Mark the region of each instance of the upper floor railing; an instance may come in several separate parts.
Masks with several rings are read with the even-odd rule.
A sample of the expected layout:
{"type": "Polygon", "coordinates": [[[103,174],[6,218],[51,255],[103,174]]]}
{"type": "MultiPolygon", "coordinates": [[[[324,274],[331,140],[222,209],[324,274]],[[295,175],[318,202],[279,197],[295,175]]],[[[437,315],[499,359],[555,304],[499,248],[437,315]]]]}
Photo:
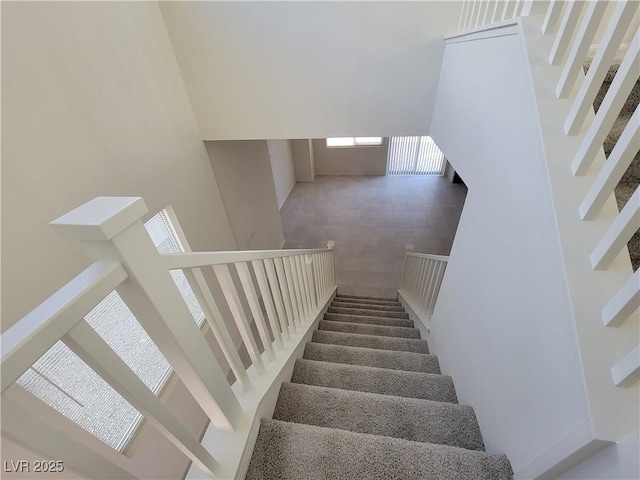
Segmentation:
{"type": "Polygon", "coordinates": [[[142,475],[129,457],[108,446],[17,384],[16,380],[60,340],[136,409],[164,436],[207,475],[221,475],[224,460],[203,445],[86,320],[85,316],[104,298],[115,289],[211,422],[211,428],[223,433],[246,429],[246,417],[258,407],[267,386],[276,380],[284,358],[289,358],[303,341],[314,321],[327,306],[335,291],[333,249],[325,249],[159,254],[141,220],[147,209],[143,199],[135,197],[99,197],[52,222],[52,226],[62,234],[79,240],[95,263],[2,334],[2,436],[44,456],[64,462],[64,466],[88,478],[138,478],[142,475]],[[231,385],[169,272],[177,269],[182,270],[204,313],[206,321],[237,381],[231,385]],[[213,273],[251,360],[251,366],[246,369],[206,277],[213,273]]]}
{"type": "MultiPolygon", "coordinates": [[[[554,93],[559,100],[571,102],[568,114],[562,120],[565,136],[579,138],[578,147],[572,157],[567,159],[566,167],[575,177],[587,177],[591,185],[579,200],[575,215],[584,221],[607,223],[606,231],[593,247],[587,260],[594,271],[605,271],[610,268],[621,268],[612,265],[617,257],[627,249],[627,245],[640,229],[640,189],[636,181],[635,190],[618,214],[612,218],[604,218],[601,213],[625,174],[637,166],[640,143],[640,112],[637,95],[631,94],[637,84],[640,67],[640,31],[638,27],[638,1],[551,1],[547,2],[505,1],[464,1],[459,30],[464,31],[516,17],[529,15],[533,13],[540,14],[542,34],[552,37],[551,47],[547,53],[549,66],[557,67],[559,73],[554,93]],[[632,112],[604,163],[603,146],[624,108],[632,112]],[[608,76],[611,81],[594,116],[594,102],[608,76]],[[584,75],[585,62],[588,55],[594,55],[584,75]]],[[[601,309],[602,325],[615,328],[625,324],[640,307],[640,272],[629,271],[628,279],[601,309]]],[[[635,384],[640,378],[640,355],[636,346],[616,364],[611,366],[614,384],[620,386],[635,384]]],[[[632,248],[638,249],[637,240],[632,248]]]]}

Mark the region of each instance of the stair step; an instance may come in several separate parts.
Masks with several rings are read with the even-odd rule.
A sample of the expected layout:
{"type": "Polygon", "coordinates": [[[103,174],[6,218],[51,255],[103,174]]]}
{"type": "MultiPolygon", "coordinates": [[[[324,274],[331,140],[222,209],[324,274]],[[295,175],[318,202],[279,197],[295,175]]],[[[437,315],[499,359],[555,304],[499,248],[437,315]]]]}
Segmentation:
{"type": "Polygon", "coordinates": [[[414,328],[376,325],[354,323],[339,321],[334,321],[320,320],[318,327],[319,330],[325,330],[342,332],[347,333],[354,333],[392,337],[420,339],[420,331],[414,328]]]}
{"type": "Polygon", "coordinates": [[[405,311],[402,306],[388,305],[374,305],[358,303],[354,303],[343,301],[337,299],[332,302],[331,306],[338,308],[353,308],[358,309],[380,311],[403,312],[405,311]]]}
{"type": "Polygon", "coordinates": [[[335,296],[338,298],[352,299],[365,300],[369,300],[383,302],[393,302],[398,303],[398,298],[383,297],[361,296],[355,295],[339,294],[339,293],[335,296]]]}
{"type": "MultiPolygon", "coordinates": [[[[345,308],[330,306],[327,311],[330,313],[335,313],[353,315],[372,315],[372,311],[370,310],[363,309],[345,308]]],[[[375,316],[381,317],[394,318],[409,319],[409,314],[405,312],[397,312],[379,311],[375,311],[375,316]]]]}
{"type": "Polygon", "coordinates": [[[451,377],[443,375],[408,371],[401,371],[374,367],[353,365],[302,359],[298,359],[295,364],[291,382],[349,390],[412,398],[418,398],[442,402],[457,403],[457,398],[451,377]]]}
{"type": "Polygon", "coordinates": [[[425,354],[348,346],[310,342],[306,346],[303,358],[311,360],[347,364],[416,372],[441,374],[437,356],[425,354]]]}
{"type": "Polygon", "coordinates": [[[414,324],[411,320],[372,316],[352,315],[332,313],[326,313],[323,319],[330,321],[339,321],[351,323],[358,323],[391,326],[399,326],[403,327],[414,328],[414,324]]]}
{"type": "Polygon", "coordinates": [[[484,450],[484,445],[475,413],[471,407],[450,403],[361,392],[293,383],[283,383],[279,395],[273,419],[377,435],[383,435],[415,441],[449,445],[474,450],[484,450]]]}
{"type": "Polygon", "coordinates": [[[373,480],[382,478],[437,480],[447,479],[466,480],[488,479],[495,480],[509,480],[513,478],[513,472],[506,456],[489,454],[455,447],[410,441],[391,437],[373,435],[275,420],[263,419],[246,477],[247,480],[319,480],[332,479],[373,480]]]}
{"type": "Polygon", "coordinates": [[[333,301],[356,304],[361,305],[376,306],[381,305],[379,306],[383,306],[404,307],[401,303],[397,301],[382,301],[362,299],[344,298],[336,296],[333,301]]]}
{"type": "Polygon", "coordinates": [[[378,349],[388,351],[395,351],[428,354],[429,352],[427,340],[412,339],[396,337],[384,337],[373,335],[340,332],[324,330],[317,330],[313,332],[312,341],[318,343],[331,344],[345,346],[362,347],[372,349],[378,349]]]}

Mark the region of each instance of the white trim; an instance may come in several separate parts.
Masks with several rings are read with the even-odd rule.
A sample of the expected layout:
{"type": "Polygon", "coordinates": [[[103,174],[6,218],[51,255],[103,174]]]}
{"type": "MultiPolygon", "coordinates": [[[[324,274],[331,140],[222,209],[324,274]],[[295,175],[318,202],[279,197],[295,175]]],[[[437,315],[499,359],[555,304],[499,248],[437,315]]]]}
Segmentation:
{"type": "Polygon", "coordinates": [[[582,423],[560,440],[539,455],[531,462],[523,468],[514,473],[515,478],[556,478],[595,454],[614,444],[615,442],[600,440],[595,438],[589,420],[585,419],[582,423]]]}
{"type": "MultiPolygon", "coordinates": [[[[335,295],[337,287],[333,288],[322,304],[312,322],[308,323],[291,335],[291,340],[286,342],[283,354],[279,355],[274,362],[270,362],[269,374],[259,375],[252,365],[247,371],[254,388],[246,392],[241,391],[236,383],[232,387],[244,411],[243,417],[235,432],[220,431],[213,426],[208,427],[202,441],[203,446],[221,463],[217,474],[219,478],[232,479],[241,479],[245,477],[255,444],[262,418],[272,418],[281,385],[284,381],[290,380],[296,359],[302,358],[306,344],[310,339],[319,322],[323,317],[335,295]]],[[[196,465],[192,465],[185,478],[194,480],[208,478],[196,465]]]]}

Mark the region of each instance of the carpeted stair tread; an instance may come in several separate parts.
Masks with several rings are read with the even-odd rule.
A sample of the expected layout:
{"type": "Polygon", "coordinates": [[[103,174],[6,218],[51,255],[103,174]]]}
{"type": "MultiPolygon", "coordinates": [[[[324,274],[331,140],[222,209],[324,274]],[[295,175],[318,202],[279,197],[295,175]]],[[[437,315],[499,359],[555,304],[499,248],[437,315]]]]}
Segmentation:
{"type": "Polygon", "coordinates": [[[443,402],[457,403],[457,398],[452,379],[448,376],[435,374],[387,369],[375,367],[351,365],[346,364],[300,359],[296,361],[291,382],[349,390],[413,398],[418,398],[443,402]]]}
{"type": "Polygon", "coordinates": [[[387,369],[439,374],[441,373],[437,356],[419,353],[386,350],[329,344],[311,342],[306,345],[303,358],[310,360],[383,368],[387,369]]]}
{"type": "Polygon", "coordinates": [[[374,305],[355,303],[345,302],[335,299],[330,306],[338,308],[352,308],[366,310],[382,311],[399,312],[404,312],[405,310],[402,306],[380,305],[374,305]]]}
{"type": "Polygon", "coordinates": [[[407,480],[441,480],[445,479],[468,480],[509,480],[513,478],[512,470],[506,455],[494,455],[448,446],[409,441],[401,439],[273,420],[262,420],[258,436],[246,477],[247,480],[318,480],[323,479],[378,480],[384,479],[407,480]]]}
{"type": "Polygon", "coordinates": [[[362,296],[354,295],[340,294],[336,294],[336,298],[356,299],[363,300],[368,300],[384,302],[393,302],[398,303],[398,298],[382,297],[362,296]]]}
{"type": "Polygon", "coordinates": [[[484,450],[484,445],[476,417],[471,407],[456,404],[354,391],[293,383],[283,383],[279,395],[273,418],[277,420],[307,424],[350,431],[395,437],[415,441],[449,445],[474,450],[484,450]]]}
{"type": "Polygon", "coordinates": [[[362,299],[351,299],[347,298],[335,297],[333,301],[339,302],[343,302],[361,305],[373,306],[377,306],[379,305],[383,306],[404,307],[401,303],[397,301],[382,301],[362,299]]]}
{"type": "Polygon", "coordinates": [[[399,326],[403,327],[414,328],[414,324],[411,320],[394,318],[357,315],[352,315],[332,313],[326,313],[323,319],[330,321],[339,321],[351,323],[358,323],[391,326],[399,326]]]}
{"type": "Polygon", "coordinates": [[[346,346],[350,346],[391,351],[397,351],[426,354],[430,353],[426,340],[411,339],[398,337],[384,337],[373,335],[340,332],[324,330],[317,330],[313,332],[312,341],[318,343],[330,344],[346,346]]]}
{"type": "MultiPolygon", "coordinates": [[[[329,313],[335,313],[353,315],[372,315],[372,310],[360,309],[348,308],[336,307],[330,306],[327,311],[329,313]]],[[[405,312],[397,312],[379,311],[375,311],[375,316],[382,317],[394,318],[409,319],[409,314],[405,312]]]]}
{"type": "Polygon", "coordinates": [[[382,336],[420,339],[420,331],[414,328],[365,324],[357,323],[329,321],[325,320],[319,320],[318,330],[325,330],[349,333],[355,333],[382,336]]]}

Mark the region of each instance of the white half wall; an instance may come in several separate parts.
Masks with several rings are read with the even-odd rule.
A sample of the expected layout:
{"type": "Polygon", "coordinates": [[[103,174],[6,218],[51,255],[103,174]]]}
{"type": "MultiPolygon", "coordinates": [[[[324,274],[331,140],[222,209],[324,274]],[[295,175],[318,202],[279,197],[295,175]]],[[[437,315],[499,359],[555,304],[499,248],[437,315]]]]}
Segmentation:
{"type": "Polygon", "coordinates": [[[161,2],[161,8],[201,132],[203,140],[320,138],[342,136],[424,135],[428,133],[444,44],[443,35],[457,31],[462,2],[429,1],[425,2],[161,2]]]}
{"type": "Polygon", "coordinates": [[[639,458],[640,446],[640,431],[637,431],[620,441],[583,462],[558,478],[562,480],[635,480],[640,479],[640,462],[639,458]]]}
{"type": "Polygon", "coordinates": [[[312,182],[315,177],[315,171],[313,149],[313,144],[311,139],[292,139],[291,144],[295,174],[295,181],[312,182]]]}
{"type": "Polygon", "coordinates": [[[281,208],[295,184],[296,180],[296,176],[292,151],[292,146],[290,140],[267,140],[268,152],[272,170],[275,189],[277,198],[278,208],[281,208]]]}
{"type": "Polygon", "coordinates": [[[266,139],[252,141],[226,141],[204,142],[219,185],[220,191],[238,248],[242,250],[280,249],[284,242],[284,237],[267,143],[266,139]]]}
{"type": "Polygon", "coordinates": [[[374,146],[336,147],[326,147],[326,139],[316,139],[312,140],[315,170],[316,175],[386,175],[386,169],[389,139],[385,137],[381,146],[374,146]]]}
{"type": "Polygon", "coordinates": [[[590,431],[585,393],[566,282],[530,74],[522,39],[517,34],[517,26],[495,31],[494,37],[476,40],[465,38],[446,45],[431,131],[431,135],[469,189],[432,320],[430,346],[439,357],[443,372],[453,376],[460,402],[474,406],[488,451],[507,453],[518,479],[541,474],[554,463],[545,465],[545,456],[558,452],[568,438],[588,436],[590,431]]]}

